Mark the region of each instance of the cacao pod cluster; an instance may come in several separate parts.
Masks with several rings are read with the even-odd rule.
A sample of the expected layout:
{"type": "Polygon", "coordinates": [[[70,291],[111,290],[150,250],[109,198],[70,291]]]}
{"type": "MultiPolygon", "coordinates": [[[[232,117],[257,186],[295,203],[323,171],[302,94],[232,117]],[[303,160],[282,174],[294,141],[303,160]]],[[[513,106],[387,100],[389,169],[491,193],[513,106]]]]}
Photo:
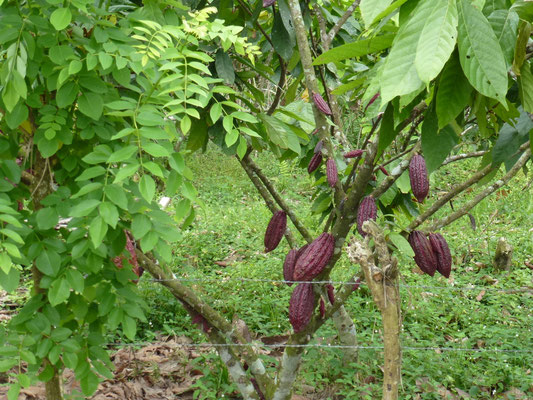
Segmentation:
{"type": "Polygon", "coordinates": [[[448,244],[442,235],[438,233],[431,233],[427,236],[423,232],[415,230],[409,234],[408,241],[415,254],[414,258],[415,262],[421,270],[431,276],[434,276],[436,270],[437,271],[446,278],[449,278],[451,271],[452,259],[448,244]]]}
{"type": "Polygon", "coordinates": [[[412,191],[416,199],[421,204],[427,196],[429,191],[429,185],[428,174],[425,160],[422,156],[417,154],[411,159],[409,167],[409,175],[412,191]]]}
{"type": "Polygon", "coordinates": [[[265,233],[264,239],[265,253],[269,252],[273,250],[277,247],[284,235],[286,230],[287,222],[287,216],[284,210],[280,210],[275,212],[270,220],[265,233]]]}
{"type": "MultiPolygon", "coordinates": [[[[305,281],[296,286],[291,296],[289,307],[289,320],[293,328],[295,333],[302,331],[309,322],[312,316],[315,303],[315,299],[312,284],[308,283],[322,272],[333,256],[335,244],[334,237],[328,233],[323,233],[312,242],[297,250],[295,249],[290,250],[285,259],[283,267],[283,276],[286,281],[305,281]]],[[[328,291],[328,297],[332,303],[334,302],[333,285],[328,291]]],[[[322,300],[320,307],[321,316],[325,315],[325,305],[322,300]]],[[[287,282],[288,286],[292,285],[292,282],[287,282]]]]}
{"type": "Polygon", "coordinates": [[[377,208],[374,197],[369,196],[365,196],[367,197],[363,198],[359,206],[357,216],[357,230],[364,238],[366,235],[362,228],[363,223],[369,220],[376,220],[377,214],[377,208]]]}

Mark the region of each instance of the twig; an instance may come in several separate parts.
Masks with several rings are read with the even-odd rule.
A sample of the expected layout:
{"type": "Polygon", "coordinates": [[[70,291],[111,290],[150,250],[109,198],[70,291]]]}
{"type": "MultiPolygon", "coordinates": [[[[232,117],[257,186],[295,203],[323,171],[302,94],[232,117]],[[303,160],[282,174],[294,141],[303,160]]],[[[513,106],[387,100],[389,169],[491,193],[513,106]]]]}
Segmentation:
{"type": "Polygon", "coordinates": [[[331,29],[327,35],[326,43],[328,48],[334,38],[355,10],[359,4],[361,0],[355,0],[348,8],[331,29]]]}
{"type": "Polygon", "coordinates": [[[473,199],[464,205],[461,209],[434,223],[428,228],[428,231],[432,232],[450,224],[459,218],[467,214],[469,210],[478,204],[478,203],[491,194],[508,183],[528,161],[531,155],[531,151],[529,146],[515,164],[504,177],[486,188],[473,199]]]}
{"type": "Polygon", "coordinates": [[[485,155],[485,154],[489,151],[486,150],[482,151],[478,151],[470,153],[464,153],[451,156],[447,158],[443,161],[442,165],[446,165],[453,162],[469,158],[480,157],[485,155]]]}

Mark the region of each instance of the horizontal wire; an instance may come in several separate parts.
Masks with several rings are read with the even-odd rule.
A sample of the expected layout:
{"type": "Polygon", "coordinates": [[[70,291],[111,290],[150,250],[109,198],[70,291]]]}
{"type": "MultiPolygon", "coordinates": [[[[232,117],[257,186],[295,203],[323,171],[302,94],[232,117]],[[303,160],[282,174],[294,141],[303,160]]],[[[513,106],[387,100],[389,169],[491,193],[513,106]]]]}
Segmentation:
{"type": "MultiPolygon", "coordinates": [[[[357,283],[353,281],[297,281],[277,280],[258,278],[245,278],[229,277],[214,278],[183,278],[161,279],[151,279],[152,282],[168,282],[172,281],[191,282],[244,282],[267,283],[276,283],[280,284],[289,283],[300,283],[323,284],[353,285],[357,283]]],[[[438,286],[416,285],[409,285],[401,284],[398,286],[405,288],[411,288],[445,290],[462,290],[466,291],[475,290],[482,290],[503,293],[533,293],[533,288],[504,289],[492,288],[480,286],[466,286],[462,287],[454,286],[438,286]]],[[[366,285],[366,282],[357,282],[361,285],[366,285]]]]}
{"type": "MultiPolygon", "coordinates": [[[[383,350],[384,346],[365,346],[343,345],[304,344],[286,344],[242,343],[227,344],[219,343],[169,343],[181,347],[256,347],[277,348],[281,347],[286,348],[320,348],[343,349],[370,349],[383,350]]],[[[497,348],[493,349],[473,348],[436,347],[416,347],[406,346],[401,348],[402,351],[407,350],[411,351],[424,350],[429,350],[475,352],[529,353],[533,353],[533,349],[501,349],[497,348]]],[[[147,342],[139,342],[137,343],[107,343],[106,346],[127,346],[152,345],[155,343],[147,342]]]]}

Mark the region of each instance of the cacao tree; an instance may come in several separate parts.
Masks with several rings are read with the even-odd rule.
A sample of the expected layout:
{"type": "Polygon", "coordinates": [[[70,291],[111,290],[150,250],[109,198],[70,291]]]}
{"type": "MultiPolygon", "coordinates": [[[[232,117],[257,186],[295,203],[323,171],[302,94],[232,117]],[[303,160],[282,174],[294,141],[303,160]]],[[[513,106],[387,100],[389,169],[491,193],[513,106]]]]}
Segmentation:
{"type": "Polygon", "coordinates": [[[533,93],[531,26],[533,3],[529,1],[412,0],[312,1],[194,1],[150,0],[139,2],[76,0],[0,1],[0,182],[0,284],[7,292],[16,289],[22,277],[33,277],[32,297],[1,332],[0,373],[24,362],[28,370],[13,375],[9,398],[16,399],[20,389],[37,380],[45,381],[48,399],[62,399],[61,374],[66,367],[73,369],[86,397],[95,391],[100,379],[111,376],[112,364],[104,347],[104,335],[120,326],[127,338],[134,340],[137,322],[145,320],[146,305],[137,294],[134,282],[145,269],[177,298],[212,343],[227,345],[216,348],[244,399],[289,399],[305,347],[321,325],[332,318],[342,343],[356,348],[357,342],[353,321],[343,306],[353,291],[351,285],[333,289],[326,283],[309,285],[310,280],[325,282],[345,251],[354,263],[353,280],[364,279],[383,317],[385,354],[383,399],[398,399],[401,365],[399,336],[400,326],[397,252],[413,252],[414,260],[424,272],[449,274],[447,242],[436,231],[467,214],[480,201],[509,182],[531,160],[533,93]],[[180,238],[180,230],[194,222],[197,193],[187,159],[189,153],[204,150],[210,141],[228,155],[236,157],[274,215],[264,240],[267,251],[276,248],[284,235],[289,246],[285,279],[306,281],[295,286],[288,311],[294,328],[275,373],[268,371],[259,353],[228,318],[184,283],[172,279],[172,244],[180,238]],[[317,226],[306,228],[253,158],[258,152],[267,152],[279,160],[292,160],[315,177],[317,226]],[[444,194],[429,196],[427,176],[443,164],[480,156],[480,170],[444,194]],[[478,195],[443,219],[431,219],[445,204],[478,183],[478,195]],[[180,198],[172,219],[157,200],[161,194],[180,198]],[[360,132],[349,131],[348,117],[358,119],[360,132]]]}

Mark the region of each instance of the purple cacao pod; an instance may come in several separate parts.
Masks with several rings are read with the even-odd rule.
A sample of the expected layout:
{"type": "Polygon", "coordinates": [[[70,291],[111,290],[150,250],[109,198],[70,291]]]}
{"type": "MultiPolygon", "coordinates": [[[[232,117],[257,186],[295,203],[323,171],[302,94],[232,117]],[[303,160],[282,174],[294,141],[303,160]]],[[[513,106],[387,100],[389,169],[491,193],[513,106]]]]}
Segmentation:
{"type": "Polygon", "coordinates": [[[265,252],[269,252],[273,250],[277,247],[284,235],[286,230],[287,222],[287,216],[284,210],[280,210],[275,212],[270,221],[267,227],[264,238],[265,252]]]}
{"type": "Polygon", "coordinates": [[[320,165],[322,161],[322,157],[323,158],[321,153],[318,153],[314,154],[310,161],[308,165],[308,173],[310,174],[317,169],[320,165]]]}
{"type": "Polygon", "coordinates": [[[357,230],[364,238],[367,234],[362,230],[362,226],[364,222],[371,219],[376,221],[377,213],[377,207],[374,198],[370,196],[366,196],[360,203],[357,215],[357,230]]]}
{"type": "Polygon", "coordinates": [[[314,94],[313,92],[313,100],[318,110],[327,115],[331,115],[332,113],[330,107],[322,97],[321,95],[315,92],[314,94]]]}
{"type": "Polygon", "coordinates": [[[352,291],[355,291],[359,289],[361,281],[359,277],[358,276],[352,286],[352,291]]]}
{"type": "Polygon", "coordinates": [[[425,160],[422,156],[417,154],[411,160],[409,167],[409,174],[412,191],[415,197],[419,203],[422,203],[428,194],[429,190],[429,183],[427,170],[425,160]]]}
{"type": "Polygon", "coordinates": [[[323,147],[323,140],[319,140],[316,145],[314,149],[314,153],[317,154],[315,153],[320,153],[323,147]]]}
{"type": "MultiPolygon", "coordinates": [[[[297,249],[291,249],[287,255],[284,262],[283,267],[283,276],[285,281],[294,281],[293,276],[294,268],[297,258],[299,250],[297,249]]],[[[288,282],[287,284],[288,286],[292,286],[293,282],[288,282]]]]}
{"type": "Polygon", "coordinates": [[[431,233],[428,237],[432,249],[436,257],[437,263],[436,268],[439,273],[445,277],[449,278],[451,271],[452,259],[448,244],[442,235],[438,233],[431,233]]]}
{"type": "Polygon", "coordinates": [[[302,253],[298,258],[295,265],[293,274],[294,280],[301,281],[310,281],[320,274],[324,268],[329,262],[333,254],[335,246],[335,241],[333,236],[328,233],[322,233],[319,237],[314,240],[302,253]]]}
{"type": "Polygon", "coordinates": [[[383,174],[387,176],[389,176],[389,174],[387,170],[382,166],[381,165],[378,167],[383,174]]]}
{"type": "Polygon", "coordinates": [[[363,153],[364,151],[360,149],[356,149],[348,152],[344,154],[344,158],[348,158],[347,159],[351,158],[355,158],[360,157],[363,153]]]}
{"type": "Polygon", "coordinates": [[[324,319],[325,317],[325,303],[322,297],[320,299],[319,306],[319,310],[321,318],[324,319]]]}
{"type": "Polygon", "coordinates": [[[289,320],[293,328],[295,333],[302,331],[310,321],[313,313],[315,299],[312,284],[308,283],[300,283],[294,289],[291,296],[289,306],[289,320]]]}
{"type": "Polygon", "coordinates": [[[326,284],[326,288],[329,301],[330,301],[331,305],[334,305],[335,301],[334,288],[332,284],[326,284]]]}
{"type": "Polygon", "coordinates": [[[430,243],[425,234],[419,231],[414,231],[409,234],[408,241],[412,248],[415,254],[414,258],[415,262],[421,270],[431,276],[434,276],[437,266],[437,259],[435,254],[430,243]]]}
{"type": "Polygon", "coordinates": [[[336,164],[334,160],[333,159],[329,159],[326,163],[326,173],[328,184],[333,188],[337,184],[338,178],[338,174],[336,164]]]}

